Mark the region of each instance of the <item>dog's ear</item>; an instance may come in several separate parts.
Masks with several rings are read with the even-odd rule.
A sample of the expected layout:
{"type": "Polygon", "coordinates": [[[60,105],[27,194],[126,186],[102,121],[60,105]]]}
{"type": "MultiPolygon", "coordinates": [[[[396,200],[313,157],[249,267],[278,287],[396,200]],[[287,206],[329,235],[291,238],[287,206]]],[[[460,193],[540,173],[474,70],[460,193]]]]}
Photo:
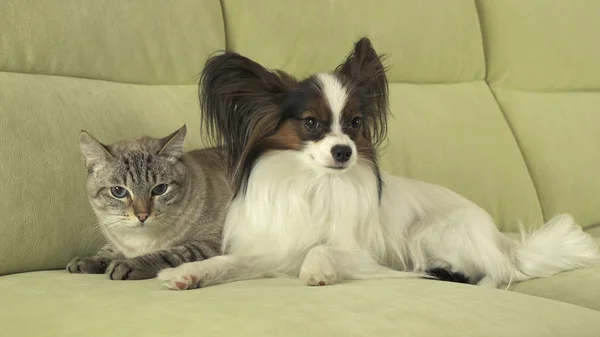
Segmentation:
{"type": "Polygon", "coordinates": [[[377,54],[369,38],[363,37],[355,43],[354,48],[344,62],[337,67],[335,72],[340,74],[344,77],[349,80],[351,87],[359,88],[364,94],[367,99],[368,117],[371,121],[370,139],[375,143],[380,143],[386,135],[388,112],[388,84],[386,76],[386,68],[383,63],[385,56],[377,54]]]}
{"type": "Polygon", "coordinates": [[[247,165],[246,160],[255,145],[260,141],[276,131],[281,117],[280,112],[280,105],[289,89],[295,85],[296,81],[293,77],[281,71],[271,71],[246,57],[230,52],[225,52],[208,59],[202,72],[199,87],[199,96],[202,113],[202,125],[207,137],[212,140],[213,144],[221,149],[237,187],[241,187],[244,179],[240,168],[247,165]]]}
{"type": "Polygon", "coordinates": [[[385,76],[385,68],[383,65],[382,60],[373,47],[373,46],[369,38],[363,37],[355,43],[354,48],[343,63],[336,68],[336,72],[340,73],[346,76],[350,79],[357,82],[362,86],[382,84],[381,75],[385,76]],[[378,81],[380,83],[372,83],[378,81]]]}

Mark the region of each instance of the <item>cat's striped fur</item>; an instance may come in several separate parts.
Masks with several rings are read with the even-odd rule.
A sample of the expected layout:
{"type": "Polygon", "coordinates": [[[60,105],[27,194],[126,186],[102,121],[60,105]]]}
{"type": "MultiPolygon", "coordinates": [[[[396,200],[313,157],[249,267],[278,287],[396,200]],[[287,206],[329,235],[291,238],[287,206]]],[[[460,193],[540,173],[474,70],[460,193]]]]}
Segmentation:
{"type": "Polygon", "coordinates": [[[70,273],[106,273],[110,279],[118,280],[154,278],[161,269],[178,266],[184,263],[206,259],[219,254],[220,250],[223,223],[232,191],[225,167],[214,149],[197,150],[181,154],[186,131],[185,127],[162,139],[143,137],[127,140],[111,145],[103,145],[86,132],[82,132],[80,139],[82,153],[88,170],[87,189],[90,202],[98,218],[102,232],[108,243],[93,256],[73,259],[66,268],[70,273]]]}

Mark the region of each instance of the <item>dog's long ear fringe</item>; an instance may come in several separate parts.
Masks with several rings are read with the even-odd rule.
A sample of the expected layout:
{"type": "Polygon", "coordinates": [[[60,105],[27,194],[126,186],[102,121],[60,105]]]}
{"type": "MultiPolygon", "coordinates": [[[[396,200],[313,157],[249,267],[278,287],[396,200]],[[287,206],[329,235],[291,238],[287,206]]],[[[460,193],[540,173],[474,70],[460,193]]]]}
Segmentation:
{"type": "Polygon", "coordinates": [[[223,52],[208,59],[200,78],[199,87],[199,99],[202,112],[201,117],[202,128],[212,145],[219,148],[223,159],[227,164],[230,176],[233,180],[236,194],[245,190],[250,171],[258,154],[254,151],[257,143],[275,131],[279,123],[280,116],[279,105],[288,88],[295,84],[295,79],[286,73],[279,71],[270,71],[254,61],[235,53],[229,52],[223,52]]]}
{"type": "Polygon", "coordinates": [[[389,114],[388,87],[388,82],[386,76],[386,68],[383,63],[385,56],[377,54],[369,38],[363,37],[355,43],[354,48],[345,61],[337,67],[335,71],[345,76],[350,82],[351,86],[360,87],[365,93],[369,102],[367,115],[371,140],[378,147],[381,145],[387,133],[387,122],[389,114]]]}

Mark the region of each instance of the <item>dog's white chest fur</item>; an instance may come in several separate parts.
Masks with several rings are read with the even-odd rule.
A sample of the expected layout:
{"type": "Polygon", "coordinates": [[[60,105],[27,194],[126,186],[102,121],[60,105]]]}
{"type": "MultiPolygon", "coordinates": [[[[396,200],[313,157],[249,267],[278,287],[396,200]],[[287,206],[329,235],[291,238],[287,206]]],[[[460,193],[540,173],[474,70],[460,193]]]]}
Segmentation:
{"type": "Polygon", "coordinates": [[[229,254],[258,255],[277,255],[284,269],[295,269],[299,267],[306,252],[315,245],[324,244],[343,249],[355,249],[360,248],[370,250],[374,242],[382,242],[383,234],[379,225],[378,195],[376,179],[371,167],[367,164],[359,163],[343,174],[316,171],[298,155],[290,151],[272,153],[261,158],[253,169],[245,196],[236,198],[232,203],[225,229],[224,244],[229,254]]]}

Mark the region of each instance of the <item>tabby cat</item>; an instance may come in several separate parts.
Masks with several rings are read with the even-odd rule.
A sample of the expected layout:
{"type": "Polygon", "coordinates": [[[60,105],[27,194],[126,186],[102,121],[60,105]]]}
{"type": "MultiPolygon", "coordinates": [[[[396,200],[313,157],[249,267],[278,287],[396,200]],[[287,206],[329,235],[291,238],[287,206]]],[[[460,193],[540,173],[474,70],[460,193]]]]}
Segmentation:
{"type": "Polygon", "coordinates": [[[80,146],[88,172],[87,191],[90,202],[98,218],[101,231],[108,243],[94,256],[82,258],[76,257],[67,265],[67,270],[72,273],[106,274],[111,280],[134,280],[154,278],[161,269],[209,258],[220,253],[222,228],[232,191],[224,166],[214,148],[182,153],[186,127],[180,129],[163,139],[144,137],[126,140],[110,145],[104,145],[83,130],[80,136],[80,146]]]}

